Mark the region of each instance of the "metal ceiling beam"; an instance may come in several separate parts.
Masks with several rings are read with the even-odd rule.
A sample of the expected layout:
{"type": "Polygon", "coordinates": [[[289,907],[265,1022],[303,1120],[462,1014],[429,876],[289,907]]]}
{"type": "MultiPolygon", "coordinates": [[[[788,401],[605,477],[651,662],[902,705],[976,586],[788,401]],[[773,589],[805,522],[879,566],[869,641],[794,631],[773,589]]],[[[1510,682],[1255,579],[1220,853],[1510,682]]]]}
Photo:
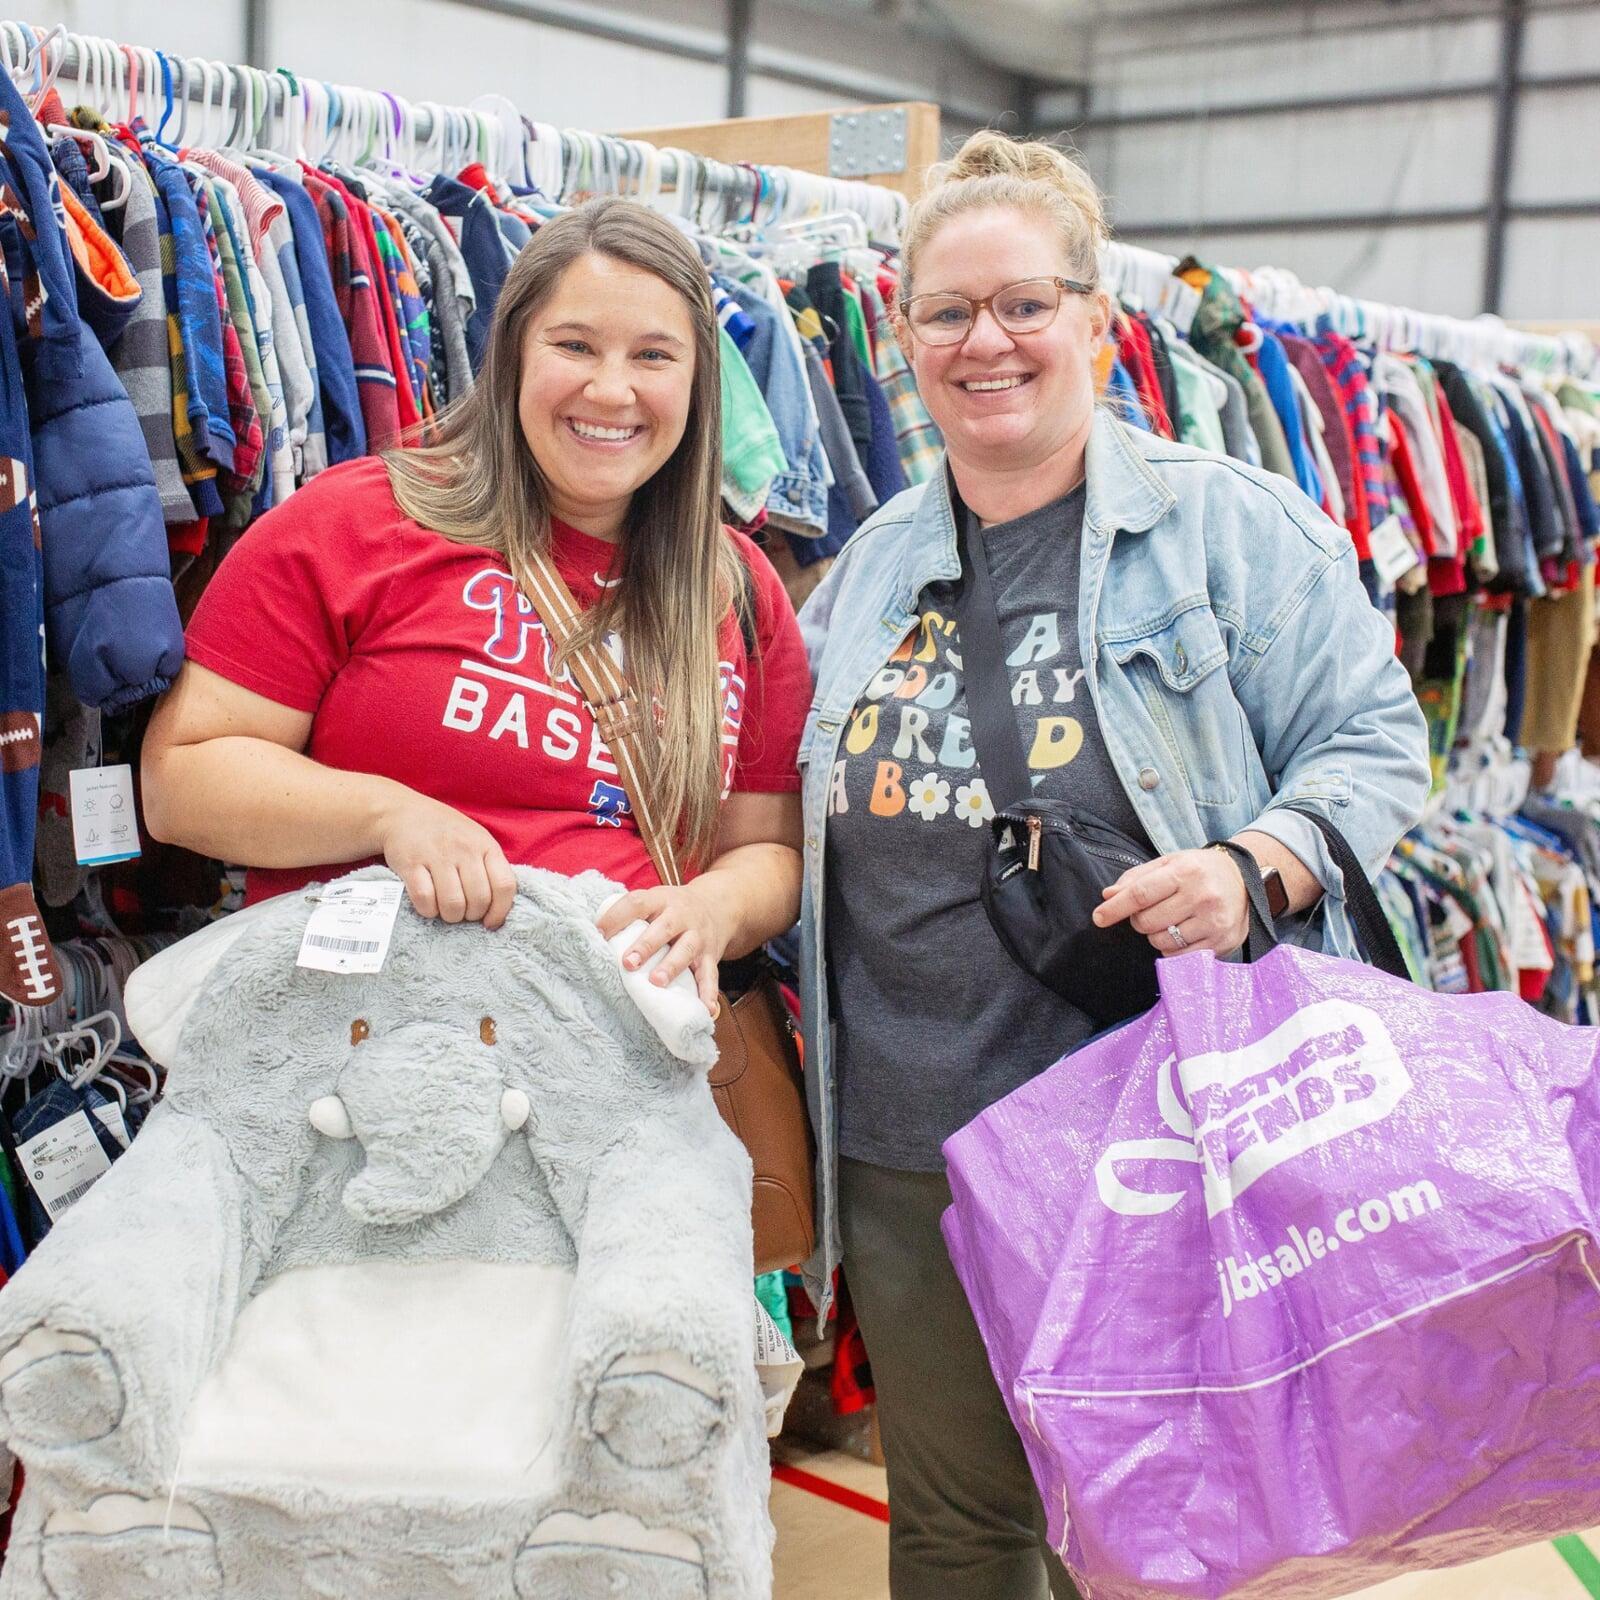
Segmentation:
{"type": "MultiPolygon", "coordinates": [[[[1355,92],[1335,95],[1234,102],[1167,109],[1090,115],[1068,126],[1074,131],[1095,132],[1206,121],[1386,107],[1486,97],[1499,94],[1499,78],[1492,80],[1355,92]]],[[[1522,92],[1600,89],[1600,72],[1522,76],[1519,81],[1522,92]]]]}
{"type": "Polygon", "coordinates": [[[754,0],[727,0],[727,74],[726,116],[732,120],[746,116],[751,36],[754,0]]]}
{"type": "MultiPolygon", "coordinates": [[[[1245,233],[1276,233],[1373,230],[1392,228],[1482,224],[1489,218],[1488,206],[1462,206],[1375,213],[1272,215],[1209,219],[1199,223],[1188,221],[1115,221],[1116,236],[1132,240],[1153,235],[1192,236],[1245,233]]],[[[1505,221],[1534,220],[1600,219],[1600,194],[1593,198],[1507,203],[1504,213],[1505,221]]]]}
{"type": "Polygon", "coordinates": [[[1231,218],[1209,218],[1203,222],[1179,221],[1115,221],[1115,236],[1131,240],[1150,235],[1209,235],[1221,233],[1274,233],[1353,230],[1413,226],[1432,226],[1481,222],[1486,214],[1482,206],[1465,206],[1376,213],[1312,214],[1291,215],[1277,214],[1231,218]]]}
{"type": "Polygon", "coordinates": [[[1504,0],[1499,70],[1496,85],[1494,142],[1486,210],[1482,309],[1497,314],[1501,308],[1506,252],[1506,226],[1510,210],[1510,195],[1520,103],[1522,55],[1526,28],[1526,0],[1504,0]]]}
{"type": "Polygon", "coordinates": [[[245,64],[269,71],[269,24],[270,0],[245,0],[243,15],[244,35],[242,60],[245,64]]]}
{"type": "MultiPolygon", "coordinates": [[[[1075,128],[1093,132],[1166,125],[1203,120],[1258,117],[1298,113],[1387,107],[1399,103],[1418,103],[1484,96],[1494,92],[1493,82],[1474,82],[1455,85],[1436,85],[1398,90],[1373,90],[1326,96],[1305,96],[1166,109],[1098,114],[1085,117],[1075,128]]],[[[1600,74],[1592,80],[1600,83],[1600,74]]]]}
{"type": "MultiPolygon", "coordinates": [[[[1348,0],[1239,0],[1179,0],[1175,3],[1113,10],[1100,9],[1094,18],[1102,27],[1140,29],[1150,24],[1223,21],[1233,18],[1266,21],[1299,19],[1299,36],[1312,32],[1319,22],[1338,18],[1351,9],[1348,0]]],[[[1393,14],[1352,22],[1330,31],[1365,31],[1372,27],[1436,25],[1496,19],[1503,14],[1498,0],[1465,0],[1450,8],[1432,7],[1423,15],[1392,7],[1393,14]]],[[[1598,0],[1534,0],[1530,9],[1551,11],[1593,9],[1598,0]]]]}
{"type": "MultiPolygon", "coordinates": [[[[1501,15],[1498,0],[1485,0],[1474,8],[1435,15],[1418,15],[1407,9],[1399,9],[1388,15],[1375,15],[1358,22],[1321,22],[1310,16],[1298,24],[1273,25],[1268,22],[1248,35],[1249,44],[1301,43],[1353,34],[1365,34],[1497,20],[1501,15]]],[[[1172,44],[1158,36],[1121,48],[1110,48],[1098,53],[1096,59],[1121,60],[1172,49],[1172,44]]],[[[1196,12],[1186,5],[1154,12],[1131,14],[1120,22],[1131,30],[1149,18],[1158,24],[1180,24],[1194,18],[1196,12]]],[[[1600,0],[1535,0],[1530,13],[1536,15],[1589,11],[1600,7],[1600,0]]],[[[1192,41],[1192,49],[1226,48],[1238,42],[1237,36],[1214,40],[1192,41]]],[[[1242,0],[1245,13],[1260,18],[1260,8],[1242,0]]],[[[1119,24],[1102,16],[1098,25],[1103,33],[1119,24]]]]}

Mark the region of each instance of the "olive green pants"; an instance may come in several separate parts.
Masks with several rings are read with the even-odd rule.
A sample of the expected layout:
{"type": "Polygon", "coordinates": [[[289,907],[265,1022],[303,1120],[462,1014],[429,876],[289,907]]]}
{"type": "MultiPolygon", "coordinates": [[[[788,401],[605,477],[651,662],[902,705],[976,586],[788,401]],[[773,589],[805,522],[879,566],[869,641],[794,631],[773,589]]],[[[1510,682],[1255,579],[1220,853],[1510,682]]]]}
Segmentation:
{"type": "Polygon", "coordinates": [[[890,1511],[890,1594],[894,1600],[1078,1600],[1078,1592],[1045,1539],[1044,1511],[1023,1451],[993,1376],[984,1345],[940,1234],[940,1220],[952,1197],[943,1173],[902,1172],[842,1158],[839,1176],[839,1203],[846,1276],[872,1368],[887,1468],[890,1511]]]}

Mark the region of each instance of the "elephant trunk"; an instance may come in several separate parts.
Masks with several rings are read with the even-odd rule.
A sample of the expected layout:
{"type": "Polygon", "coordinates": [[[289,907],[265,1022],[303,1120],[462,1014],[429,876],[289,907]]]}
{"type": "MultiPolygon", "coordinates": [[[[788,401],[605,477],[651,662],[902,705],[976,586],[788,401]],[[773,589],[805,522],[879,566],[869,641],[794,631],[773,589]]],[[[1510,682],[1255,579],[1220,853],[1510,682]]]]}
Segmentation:
{"type": "Polygon", "coordinates": [[[463,1198],[483,1178],[503,1147],[509,1132],[502,1107],[504,1083],[493,1049],[436,1024],[416,1023],[357,1046],[339,1084],[340,1096],[353,1135],[364,1146],[365,1168],[347,1184],[342,1199],[347,1210],[365,1224],[402,1225],[439,1212],[463,1198]]]}

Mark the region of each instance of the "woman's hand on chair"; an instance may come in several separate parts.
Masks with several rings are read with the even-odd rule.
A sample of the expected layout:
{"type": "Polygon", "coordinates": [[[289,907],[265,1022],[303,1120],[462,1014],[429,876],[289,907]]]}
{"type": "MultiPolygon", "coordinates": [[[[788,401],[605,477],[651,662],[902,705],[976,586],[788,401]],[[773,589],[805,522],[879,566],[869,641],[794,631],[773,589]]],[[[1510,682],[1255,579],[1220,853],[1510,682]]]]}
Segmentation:
{"type": "Polygon", "coordinates": [[[629,970],[638,969],[658,949],[666,948],[667,953],[650,973],[652,983],[665,987],[682,971],[692,970],[701,1000],[715,1016],[718,1005],[718,967],[733,935],[715,895],[698,882],[676,887],[662,886],[626,894],[609,906],[597,925],[607,939],[637,920],[649,923],[623,956],[629,970]]]}
{"type": "Polygon", "coordinates": [[[516,895],[516,877],[499,844],[486,828],[446,804],[409,790],[398,795],[380,820],[379,835],[384,860],[404,882],[413,908],[424,917],[437,917],[447,922],[480,921],[492,931],[504,925],[516,895]]]}

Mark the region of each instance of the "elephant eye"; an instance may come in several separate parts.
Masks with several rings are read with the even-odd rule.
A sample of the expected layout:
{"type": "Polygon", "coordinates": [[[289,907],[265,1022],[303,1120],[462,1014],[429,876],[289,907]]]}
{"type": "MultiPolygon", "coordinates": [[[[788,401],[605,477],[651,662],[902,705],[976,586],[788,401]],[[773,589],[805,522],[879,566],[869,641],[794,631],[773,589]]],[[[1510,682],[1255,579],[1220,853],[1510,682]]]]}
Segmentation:
{"type": "Polygon", "coordinates": [[[479,1031],[481,1041],[486,1045],[495,1045],[497,1041],[496,1025],[494,1019],[486,1016],[480,1020],[479,1031]]]}
{"type": "Polygon", "coordinates": [[[359,1045],[370,1037],[370,1028],[368,1022],[364,1019],[357,1019],[351,1023],[350,1034],[350,1042],[353,1047],[359,1045]]]}

